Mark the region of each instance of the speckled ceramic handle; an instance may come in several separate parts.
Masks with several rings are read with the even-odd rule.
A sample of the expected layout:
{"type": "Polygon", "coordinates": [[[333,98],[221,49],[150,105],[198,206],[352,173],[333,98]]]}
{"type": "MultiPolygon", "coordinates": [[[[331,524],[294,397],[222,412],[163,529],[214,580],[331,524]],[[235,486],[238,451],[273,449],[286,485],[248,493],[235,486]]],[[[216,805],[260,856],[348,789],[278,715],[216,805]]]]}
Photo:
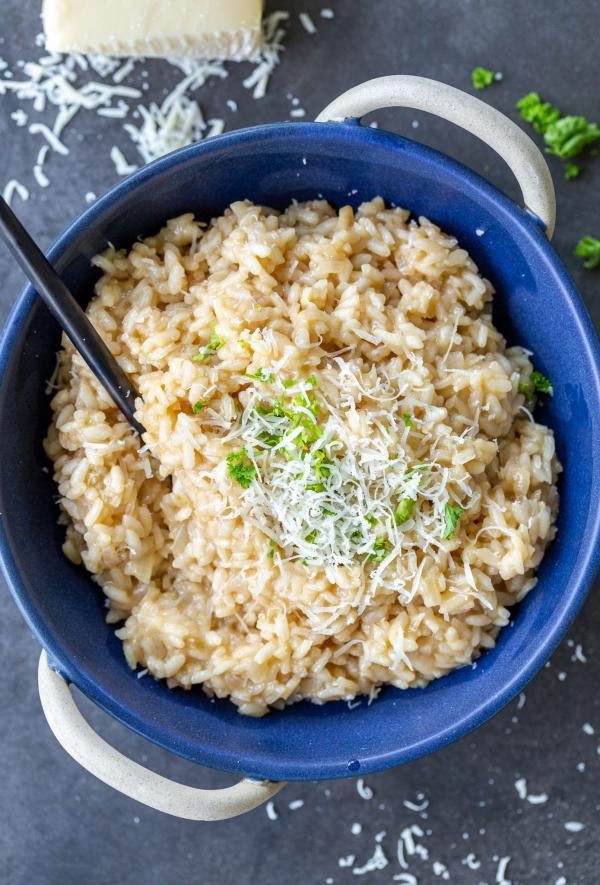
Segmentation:
{"type": "Polygon", "coordinates": [[[69,687],[60,675],[50,669],[45,650],[40,657],[38,672],[38,684],[42,707],[50,728],[65,751],[89,772],[124,795],[155,809],[183,819],[199,821],[210,821],[228,819],[252,810],[276,794],[286,784],[245,779],[229,788],[212,790],[194,788],[172,781],[137,764],[112,747],[91,729],[76,706],[69,687]]]}
{"type": "Polygon", "coordinates": [[[555,224],[556,204],[553,182],[544,156],[525,132],[503,114],[477,98],[448,85],[434,80],[408,75],[393,75],[370,80],[347,91],[327,106],[317,118],[317,122],[338,121],[361,117],[370,112],[386,107],[405,107],[432,113],[462,127],[489,145],[505,160],[519,183],[526,208],[544,223],[548,238],[552,236],[555,224]]]}

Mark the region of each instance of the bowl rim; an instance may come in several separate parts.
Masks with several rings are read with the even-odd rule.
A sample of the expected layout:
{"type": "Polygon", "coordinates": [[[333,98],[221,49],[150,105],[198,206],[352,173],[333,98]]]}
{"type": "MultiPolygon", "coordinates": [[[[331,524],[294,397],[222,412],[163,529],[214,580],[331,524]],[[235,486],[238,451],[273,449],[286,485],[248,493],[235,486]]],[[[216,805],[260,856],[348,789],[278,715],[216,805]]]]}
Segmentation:
{"type": "MultiPolygon", "coordinates": [[[[505,680],[466,715],[424,739],[402,748],[361,757],[360,772],[349,771],[346,759],[325,765],[317,759],[311,764],[303,763],[298,767],[270,755],[265,764],[257,749],[242,757],[223,746],[217,751],[202,746],[201,740],[175,741],[166,727],[153,720],[151,714],[142,715],[123,706],[82,663],[69,657],[62,648],[59,634],[48,627],[27,594],[12,554],[4,520],[0,518],[0,565],[9,589],[30,629],[48,653],[50,665],[105,711],[131,730],[167,750],[197,763],[222,770],[279,780],[307,780],[348,777],[372,773],[420,758],[457,740],[481,725],[505,707],[540,669],[559,644],[583,603],[600,564],[600,509],[599,505],[593,515],[590,508],[586,517],[587,534],[582,542],[582,553],[571,575],[561,607],[557,609],[551,626],[528,653],[509,681],[505,680]]],[[[562,262],[545,236],[541,219],[519,206],[483,177],[445,154],[396,134],[359,125],[357,119],[340,123],[274,123],[244,128],[184,147],[154,161],[116,184],[76,218],[58,237],[46,253],[59,268],[62,256],[83,234],[92,229],[101,215],[132,190],[150,183],[157,175],[172,172],[187,161],[248,141],[271,137],[303,135],[307,139],[358,137],[365,142],[410,150],[426,163],[433,164],[443,172],[462,179],[492,201],[502,224],[510,222],[519,226],[556,281],[556,286],[567,293],[581,345],[593,370],[593,384],[596,394],[596,413],[600,415],[600,345],[596,331],[582,299],[562,262]]],[[[32,285],[27,285],[20,293],[4,325],[0,338],[0,387],[13,352],[15,343],[37,297],[32,285]]],[[[590,479],[600,502],[600,466],[599,462],[590,479]]]]}

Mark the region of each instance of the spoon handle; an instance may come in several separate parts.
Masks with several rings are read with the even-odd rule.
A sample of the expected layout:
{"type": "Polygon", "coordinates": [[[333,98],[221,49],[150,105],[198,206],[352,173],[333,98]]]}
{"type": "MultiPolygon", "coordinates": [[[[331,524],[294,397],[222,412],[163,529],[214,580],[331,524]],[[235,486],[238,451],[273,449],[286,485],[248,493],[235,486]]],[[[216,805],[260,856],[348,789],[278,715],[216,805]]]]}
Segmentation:
{"type": "Polygon", "coordinates": [[[0,234],[27,277],[91,370],[99,380],[133,428],[141,435],[145,428],[134,418],[136,392],[131,382],[66,286],[5,201],[0,197],[0,234]]]}

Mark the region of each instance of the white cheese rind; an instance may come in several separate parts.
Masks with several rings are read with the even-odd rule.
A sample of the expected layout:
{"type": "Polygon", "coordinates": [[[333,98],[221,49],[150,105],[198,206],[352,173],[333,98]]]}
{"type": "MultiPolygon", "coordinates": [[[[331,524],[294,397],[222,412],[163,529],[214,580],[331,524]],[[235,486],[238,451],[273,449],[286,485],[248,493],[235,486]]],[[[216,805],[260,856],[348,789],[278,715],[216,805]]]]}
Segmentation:
{"type": "Polygon", "coordinates": [[[47,49],[58,52],[125,56],[219,58],[229,60],[244,60],[255,54],[261,45],[262,0],[146,0],[43,0],[43,15],[47,49]]]}

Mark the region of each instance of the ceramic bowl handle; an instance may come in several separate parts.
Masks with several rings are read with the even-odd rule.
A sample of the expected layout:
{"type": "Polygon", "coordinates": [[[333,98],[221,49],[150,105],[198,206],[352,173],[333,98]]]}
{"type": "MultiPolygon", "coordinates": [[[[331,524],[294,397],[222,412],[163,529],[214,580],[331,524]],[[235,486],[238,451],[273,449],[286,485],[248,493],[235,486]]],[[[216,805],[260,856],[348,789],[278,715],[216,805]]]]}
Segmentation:
{"type": "Polygon", "coordinates": [[[73,758],[89,772],[123,794],[157,810],[186,820],[207,821],[228,819],[252,810],[276,794],[285,784],[281,782],[262,782],[245,779],[229,788],[212,790],[197,789],[170,780],[137,764],[106,743],[87,723],[77,707],[67,683],[49,667],[46,652],[42,650],[38,670],[38,682],[41,704],[49,726],[60,744],[73,758]]]}
{"type": "Polygon", "coordinates": [[[552,236],[555,224],[556,208],[555,194],[551,175],[543,155],[526,133],[516,124],[500,112],[479,99],[449,85],[430,79],[407,75],[393,75],[374,79],[358,85],[344,93],[327,106],[317,118],[317,122],[340,121],[351,118],[359,118],[370,112],[386,107],[404,107],[432,113],[462,127],[489,145],[505,160],[519,183],[526,208],[544,223],[548,237],[552,236]]]}

